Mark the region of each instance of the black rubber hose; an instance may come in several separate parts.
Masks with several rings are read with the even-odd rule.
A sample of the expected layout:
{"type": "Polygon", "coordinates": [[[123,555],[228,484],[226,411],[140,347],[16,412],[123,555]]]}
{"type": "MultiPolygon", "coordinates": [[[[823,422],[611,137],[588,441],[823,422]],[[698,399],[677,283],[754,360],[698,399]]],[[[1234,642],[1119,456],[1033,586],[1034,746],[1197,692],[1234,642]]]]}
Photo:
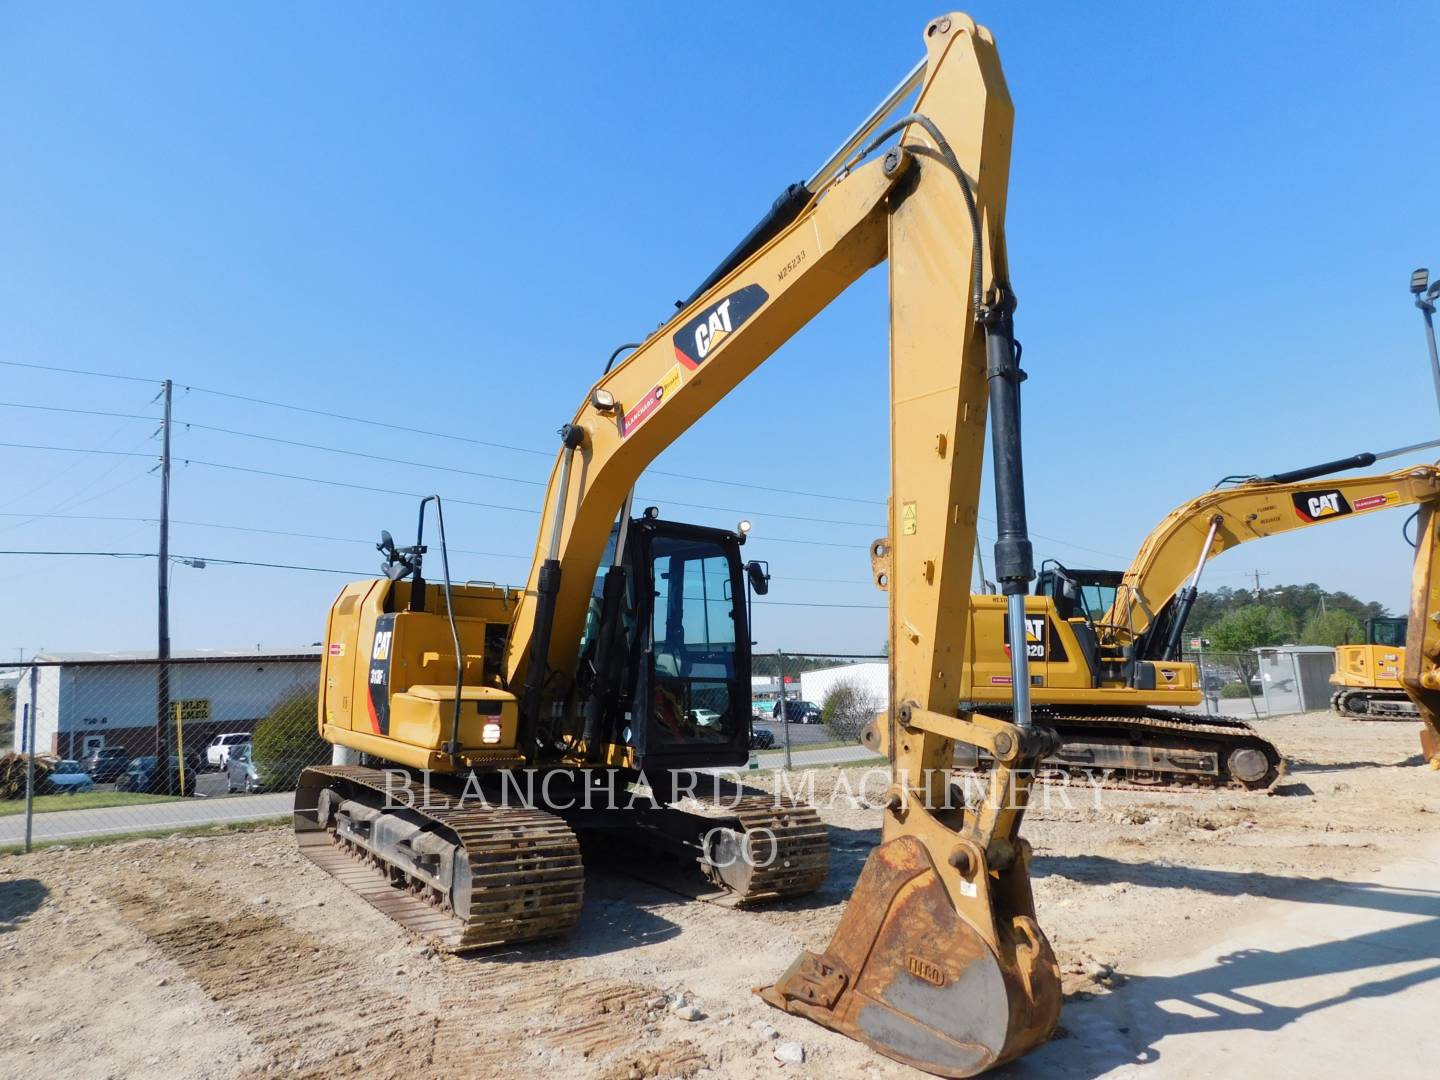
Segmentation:
{"type": "Polygon", "coordinates": [[[616,348],[609,358],[605,366],[604,374],[608,374],[612,368],[616,360],[623,352],[640,348],[642,343],[626,343],[616,348]]]}
{"type": "Polygon", "coordinates": [[[981,226],[974,192],[954,152],[936,125],[925,114],[911,113],[898,119],[883,131],[857,156],[856,161],[867,156],[892,136],[912,123],[920,125],[935,142],[944,163],[960,183],[972,229],[972,300],[977,319],[981,317],[984,306],[981,226]]]}

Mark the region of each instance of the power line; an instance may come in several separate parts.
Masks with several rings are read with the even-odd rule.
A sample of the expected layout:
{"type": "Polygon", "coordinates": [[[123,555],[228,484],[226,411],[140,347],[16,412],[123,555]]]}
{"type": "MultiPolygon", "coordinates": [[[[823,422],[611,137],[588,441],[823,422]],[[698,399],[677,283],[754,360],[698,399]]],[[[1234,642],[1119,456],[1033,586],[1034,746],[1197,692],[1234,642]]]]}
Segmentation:
{"type": "Polygon", "coordinates": [[[147,383],[159,384],[162,380],[111,373],[69,368],[8,360],[0,360],[0,364],[7,366],[57,373],[147,383]]]}
{"type": "Polygon", "coordinates": [[[95,416],[129,419],[143,419],[157,421],[157,417],[147,414],[136,414],[53,406],[31,403],[0,402],[0,407],[13,409],[52,412],[80,415],[95,416]]]}
{"type": "MultiPolygon", "coordinates": [[[[383,421],[221,391],[203,387],[186,385],[184,390],[270,407],[296,411],[338,420],[498,449],[539,456],[552,460],[556,457],[556,452],[489,441],[447,432],[435,431],[383,421]]],[[[652,473],[690,481],[712,483],[790,495],[882,506],[887,505],[884,501],[812,492],[655,469],[652,473]]]]}
{"type": "MultiPolygon", "coordinates": [[[[285,564],[261,561],[229,559],[205,555],[177,555],[170,556],[171,563],[185,561],[202,562],[209,564],[242,566],[338,574],[359,578],[376,577],[373,573],[361,571],[285,564]]],[[[142,558],[152,559],[159,558],[156,552],[25,550],[0,550],[0,556],[79,557],[142,558]]]]}
{"type": "MultiPolygon", "coordinates": [[[[414,492],[383,488],[315,477],[279,472],[229,464],[212,462],[189,458],[181,458],[185,464],[271,477],[404,497],[417,500],[423,496],[414,492]]],[[[541,512],[533,508],[525,508],[468,500],[446,496],[447,503],[520,513],[537,516],[541,512]]]]}
{"type": "MultiPolygon", "coordinates": [[[[227,565],[337,574],[363,579],[375,577],[373,573],[362,571],[278,563],[265,561],[230,559],[204,555],[177,555],[171,556],[171,562],[190,560],[219,565],[227,565]]],[[[143,558],[158,558],[155,552],[73,551],[43,550],[0,550],[0,556],[80,557],[143,558]]],[[[872,605],[804,602],[792,601],[754,601],[769,606],[846,609],[884,610],[886,605],[872,605]]]]}
{"type": "MultiPolygon", "coordinates": [[[[554,452],[478,439],[451,433],[427,430],[399,424],[190,385],[185,385],[184,390],[248,403],[316,415],[348,422],[539,456],[553,459],[554,452]]],[[[439,465],[408,461],[344,449],[300,442],[188,421],[187,426],[243,437],[329,452],[534,486],[545,486],[542,482],[439,465]]],[[[850,502],[866,505],[885,506],[885,501],[843,496],[652,469],[653,474],[692,481],[713,483],[794,496],[850,502]]],[[[726,513],[750,513],[790,520],[859,527],[882,527],[863,522],[839,521],[796,515],[750,511],[663,499],[649,501],[726,513]]],[[[81,375],[129,379],[133,381],[154,382],[158,380],[8,361],[2,361],[13,366],[81,375]]],[[[1073,549],[1124,561],[1127,556],[1078,544],[1032,530],[1031,536],[1073,549]]],[[[16,448],[47,449],[43,447],[1,443],[16,448]]],[[[993,519],[977,514],[980,520],[993,523],[993,519]]],[[[59,411],[85,412],[81,410],[55,409],[59,411]]],[[[120,414],[94,413],[98,415],[124,416],[120,414]]],[[[489,507],[501,509],[518,510],[510,507],[489,507]]]]}
{"type": "Polygon", "coordinates": [[[33,550],[0,550],[0,555],[23,556],[99,556],[121,558],[155,558],[156,554],[152,552],[77,551],[33,550]]]}
{"type": "MultiPolygon", "coordinates": [[[[548,486],[545,481],[541,481],[450,466],[396,458],[391,456],[344,448],[304,442],[240,430],[219,427],[181,419],[176,421],[190,428],[324,452],[410,467],[423,468],[469,476],[543,488],[548,486]]],[[[797,520],[821,524],[875,528],[884,527],[871,522],[826,519],[761,510],[698,504],[672,499],[644,495],[636,497],[642,502],[654,502],[724,513],[747,514],[790,520],[797,520]]]]}
{"type": "Polygon", "coordinates": [[[6,442],[0,442],[0,447],[68,453],[76,453],[109,456],[148,457],[158,459],[158,454],[133,451],[118,451],[95,448],[70,447],[47,445],[6,442]]]}

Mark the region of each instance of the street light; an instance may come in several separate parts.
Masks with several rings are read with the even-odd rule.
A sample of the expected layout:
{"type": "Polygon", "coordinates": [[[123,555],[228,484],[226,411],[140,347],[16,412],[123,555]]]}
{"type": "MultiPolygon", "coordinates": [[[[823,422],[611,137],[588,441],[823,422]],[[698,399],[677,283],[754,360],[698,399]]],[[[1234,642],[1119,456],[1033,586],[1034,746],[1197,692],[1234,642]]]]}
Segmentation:
{"type": "Polygon", "coordinates": [[[1440,280],[1433,284],[1429,283],[1428,268],[1421,267],[1413,271],[1410,282],[1410,290],[1415,298],[1415,306],[1421,311],[1426,327],[1427,338],[1437,398],[1437,406],[1440,406],[1440,356],[1437,352],[1436,338],[1433,323],[1433,317],[1436,311],[1436,301],[1440,294],[1440,280]]]}

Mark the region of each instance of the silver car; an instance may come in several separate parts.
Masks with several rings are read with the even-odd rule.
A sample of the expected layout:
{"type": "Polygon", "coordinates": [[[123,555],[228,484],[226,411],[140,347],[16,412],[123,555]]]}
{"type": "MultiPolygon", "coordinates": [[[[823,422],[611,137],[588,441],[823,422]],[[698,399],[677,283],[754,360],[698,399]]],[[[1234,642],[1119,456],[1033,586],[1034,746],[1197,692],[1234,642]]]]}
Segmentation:
{"type": "Polygon", "coordinates": [[[254,762],[252,743],[247,742],[230,748],[226,764],[227,782],[227,791],[232,794],[241,791],[247,794],[258,792],[260,788],[260,778],[254,762]]]}

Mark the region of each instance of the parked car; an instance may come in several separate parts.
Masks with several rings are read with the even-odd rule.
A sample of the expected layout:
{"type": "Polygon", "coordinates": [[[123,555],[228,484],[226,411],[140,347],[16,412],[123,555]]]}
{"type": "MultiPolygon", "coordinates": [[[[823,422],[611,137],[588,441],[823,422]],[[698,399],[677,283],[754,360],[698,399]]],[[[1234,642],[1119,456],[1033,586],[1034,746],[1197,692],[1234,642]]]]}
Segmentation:
{"type": "MultiPolygon", "coordinates": [[[[158,757],[152,755],[133,758],[126,771],[116,779],[117,791],[158,792],[164,782],[157,768],[158,757]]],[[[184,781],[183,796],[195,795],[198,760],[194,762],[187,760],[184,781]]],[[[170,760],[172,779],[177,794],[182,794],[179,789],[179,759],[172,754],[170,760]]]]}
{"type": "MultiPolygon", "coordinates": [[[[784,702],[786,719],[791,723],[808,724],[817,724],[821,722],[821,708],[813,702],[797,699],[788,699],[784,702]]],[[[777,720],[781,719],[781,705],[777,700],[772,713],[773,718],[777,720]]]]}
{"type": "Polygon", "coordinates": [[[773,748],[775,741],[774,734],[768,729],[752,726],[750,733],[749,745],[750,749],[761,750],[767,750],[773,748]]]}
{"type": "Polygon", "coordinates": [[[720,719],[720,713],[713,710],[705,709],[692,709],[691,714],[697,726],[711,728],[718,726],[720,719]]]}
{"type": "Polygon", "coordinates": [[[227,774],[227,791],[232,794],[241,791],[247,794],[261,791],[260,777],[253,759],[253,744],[246,742],[233,748],[229,754],[226,768],[227,774]]]}
{"type": "Polygon", "coordinates": [[[108,747],[98,749],[79,760],[79,764],[95,783],[107,783],[115,781],[127,768],[131,759],[130,754],[121,747],[108,747]]]}
{"type": "Polygon", "coordinates": [[[48,778],[49,792],[57,794],[71,794],[93,790],[94,784],[92,778],[82,767],[78,761],[66,759],[58,762],[48,778]]]}
{"type": "Polygon", "coordinates": [[[226,769],[229,757],[233,749],[240,745],[249,743],[251,738],[249,733],[228,733],[217,735],[207,747],[205,753],[206,761],[211,768],[221,771],[226,769]]]}

